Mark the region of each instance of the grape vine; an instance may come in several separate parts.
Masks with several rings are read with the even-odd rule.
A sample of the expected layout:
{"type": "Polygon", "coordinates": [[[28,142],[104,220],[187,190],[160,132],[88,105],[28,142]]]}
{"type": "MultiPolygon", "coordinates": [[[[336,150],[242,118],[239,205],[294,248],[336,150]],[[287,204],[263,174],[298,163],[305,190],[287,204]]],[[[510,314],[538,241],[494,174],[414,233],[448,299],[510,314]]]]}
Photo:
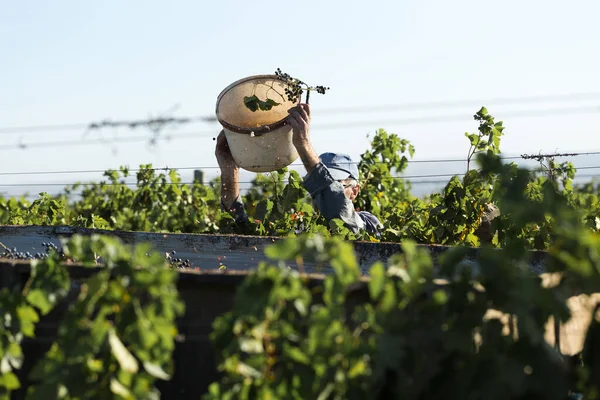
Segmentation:
{"type": "MultiPolygon", "coordinates": [[[[0,293],[0,309],[4,318],[0,338],[0,356],[2,364],[0,375],[0,397],[5,398],[21,385],[12,369],[19,369],[24,361],[20,345],[24,337],[34,338],[35,324],[66,296],[70,283],[67,264],[102,267],[80,286],[79,294],[59,326],[57,339],[43,359],[36,364],[28,378],[34,383],[28,387],[27,398],[149,398],[158,394],[153,385],[157,379],[169,380],[173,369],[171,356],[177,331],[174,318],[182,315],[184,306],[175,287],[176,272],[168,268],[164,258],[151,250],[148,245],[125,246],[117,239],[102,235],[82,236],[76,235],[62,243],[60,252],[54,244],[47,244],[48,252],[38,258],[26,257],[31,263],[31,276],[23,288],[3,289],[0,293]]],[[[11,250],[8,255],[19,253],[11,250]]]]}
{"type": "MultiPolygon", "coordinates": [[[[236,224],[228,213],[221,211],[218,178],[206,184],[184,184],[176,170],[164,172],[143,164],[135,175],[138,184],[133,187],[122,182],[132,174],[127,167],[106,171],[102,182],[83,182],[66,188],[56,196],[44,192],[32,203],[24,198],[0,198],[0,224],[15,225],[67,225],[91,228],[136,231],[187,233],[227,233],[284,236],[311,232],[326,235],[340,235],[346,239],[399,242],[413,239],[416,243],[478,246],[486,242],[498,247],[505,246],[509,237],[518,236],[524,239],[526,248],[542,250],[548,248],[556,220],[550,216],[539,223],[518,227],[508,220],[498,200],[501,178],[498,174],[482,175],[481,169],[473,165],[476,156],[489,152],[499,155],[504,126],[483,108],[473,116],[479,123],[478,132],[467,134],[469,149],[469,172],[463,177],[452,177],[441,191],[422,197],[412,196],[410,183],[400,178],[415,153],[414,145],[397,135],[380,128],[372,138],[370,146],[357,161],[361,176],[361,190],[355,202],[358,209],[372,212],[384,225],[380,237],[369,237],[366,233],[353,234],[338,220],[326,221],[313,206],[299,174],[286,168],[266,174],[258,174],[242,197],[250,219],[246,224],[236,224]],[[72,200],[72,193],[82,194],[72,200]]],[[[527,198],[543,203],[542,188],[545,182],[552,181],[556,191],[565,195],[571,205],[582,211],[582,218],[590,230],[595,232],[600,229],[600,188],[594,183],[578,186],[572,183],[577,172],[571,163],[559,164],[545,158],[539,169],[528,171],[527,198]]],[[[175,255],[167,259],[175,266],[186,268],[191,266],[175,255]]],[[[29,258],[27,254],[15,254],[10,257],[29,258]]],[[[516,168],[512,162],[507,168],[516,168]]]]}
{"type": "MultiPolygon", "coordinates": [[[[546,341],[545,331],[553,319],[565,323],[571,316],[567,301],[574,295],[588,296],[600,292],[600,187],[596,182],[577,187],[572,182],[576,172],[571,163],[559,164],[544,156],[539,169],[529,170],[500,161],[501,125],[482,108],[475,117],[480,123],[477,133],[466,135],[471,144],[469,172],[462,178],[452,177],[442,191],[423,198],[412,197],[409,185],[393,176],[403,171],[415,151],[409,141],[379,129],[360,161],[363,189],[356,205],[373,211],[384,224],[381,239],[350,233],[339,220],[326,222],[312,206],[298,173],[284,169],[256,179],[244,198],[251,220],[239,226],[220,207],[217,179],[207,185],[185,185],[175,171],[162,174],[145,164],[137,174],[137,186],[132,188],[121,182],[130,172],[126,167],[105,172],[107,182],[79,184],[54,197],[44,193],[32,203],[18,198],[0,199],[0,224],[72,225],[103,229],[141,230],[159,232],[227,232],[289,236],[264,250],[268,259],[240,285],[232,310],[215,320],[211,338],[218,352],[217,364],[223,376],[211,385],[205,399],[291,398],[410,399],[565,399],[581,394],[592,400],[600,391],[600,362],[595,349],[600,341],[599,306],[592,310],[582,353],[566,358],[546,341]],[[400,241],[402,252],[371,266],[368,277],[362,276],[349,240],[400,241]],[[528,249],[547,250],[546,269],[558,284],[550,286],[524,266],[530,263],[528,249]],[[316,283],[286,265],[307,261],[330,267],[334,272],[316,283]],[[433,265],[430,255],[416,247],[416,242],[456,245],[433,265]],[[490,222],[489,241],[477,234],[492,204],[501,211],[490,222]],[[481,246],[476,259],[468,263],[464,258],[470,246],[481,246]],[[82,197],[70,202],[68,195],[81,188],[82,197]]],[[[15,374],[23,365],[22,341],[35,336],[35,325],[61,301],[70,289],[69,264],[99,267],[84,283],[62,322],[55,343],[33,370],[28,398],[157,398],[156,382],[173,376],[172,356],[177,328],[174,320],[186,310],[174,286],[178,268],[194,268],[173,251],[158,255],[144,243],[131,248],[108,236],[74,236],[60,245],[45,243],[45,252],[33,254],[21,249],[0,247],[2,258],[31,264],[31,276],[25,285],[1,288],[0,309],[3,320],[0,332],[0,398],[6,398],[22,384],[15,374]]]]}
{"type": "Polygon", "coordinates": [[[498,251],[490,244],[483,247],[474,261],[465,263],[466,246],[458,246],[439,259],[435,271],[430,254],[410,241],[403,241],[401,253],[371,266],[368,280],[361,279],[352,247],[339,238],[308,234],[278,242],[264,251],[273,262],[266,262],[239,287],[233,309],[214,322],[213,342],[221,352],[217,360],[224,377],[211,385],[204,399],[294,398],[347,399],[554,399],[598,398],[600,365],[596,350],[600,337],[598,307],[594,309],[582,354],[571,357],[563,356],[545,340],[548,321],[553,317],[564,322],[570,318],[567,302],[572,293],[597,293],[600,289],[600,236],[585,226],[580,213],[550,180],[540,184],[545,200],[541,204],[527,194],[531,171],[503,165],[493,150],[477,155],[483,182],[496,176],[503,190],[495,198],[503,206],[505,222],[518,227],[543,223],[548,213],[556,217],[553,240],[548,249],[550,256],[548,270],[558,277],[558,286],[546,286],[540,276],[521,266],[530,260],[521,237],[506,238],[506,246],[498,251]],[[326,277],[321,286],[308,285],[304,276],[286,266],[290,262],[301,263],[305,260],[316,261],[333,268],[334,273],[326,277]]]}
{"type": "MultiPolygon", "coordinates": [[[[298,79],[293,77],[277,68],[275,72],[276,79],[280,80],[286,84],[283,94],[278,91],[271,84],[267,92],[272,91],[276,92],[284,100],[284,94],[290,103],[295,103],[302,98],[303,93],[306,92],[306,98],[305,102],[308,104],[311,91],[315,91],[320,94],[324,94],[331,88],[323,86],[311,86],[298,79]]],[[[260,109],[262,111],[269,111],[275,106],[282,105],[269,97],[265,100],[261,100],[254,94],[251,96],[244,96],[243,100],[246,107],[253,112],[255,112],[260,109]]]]}

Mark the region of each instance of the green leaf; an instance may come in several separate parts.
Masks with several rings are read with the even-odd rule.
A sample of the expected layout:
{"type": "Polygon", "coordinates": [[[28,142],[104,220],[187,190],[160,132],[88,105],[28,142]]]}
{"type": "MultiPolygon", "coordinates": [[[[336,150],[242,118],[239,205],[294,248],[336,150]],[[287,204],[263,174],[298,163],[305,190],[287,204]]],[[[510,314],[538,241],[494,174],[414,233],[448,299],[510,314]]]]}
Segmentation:
{"type": "Polygon", "coordinates": [[[259,378],[262,376],[260,372],[254,368],[247,364],[242,362],[237,362],[236,369],[237,372],[241,375],[245,377],[248,377],[259,378]]]}
{"type": "Polygon", "coordinates": [[[41,289],[34,289],[30,290],[26,297],[27,302],[40,310],[42,314],[46,314],[53,308],[54,304],[50,300],[47,295],[45,291],[41,289]]]}
{"type": "Polygon", "coordinates": [[[95,359],[88,359],[86,363],[87,367],[91,370],[90,371],[99,373],[103,371],[103,363],[101,360],[95,359]]]}
{"type": "Polygon", "coordinates": [[[180,178],[178,173],[177,170],[173,169],[169,171],[169,177],[172,183],[178,183],[180,182],[180,178]]]}
{"type": "Polygon", "coordinates": [[[92,219],[93,227],[97,229],[106,229],[110,227],[110,224],[103,218],[96,215],[92,215],[92,219]]]}
{"type": "Polygon", "coordinates": [[[259,99],[254,95],[249,97],[247,96],[244,97],[244,102],[245,106],[253,112],[257,112],[259,105],[259,99]]]}
{"type": "Polygon", "coordinates": [[[291,359],[297,362],[305,365],[309,365],[310,364],[310,360],[306,354],[305,354],[297,347],[289,345],[285,345],[284,350],[285,354],[291,359]]]}
{"type": "Polygon", "coordinates": [[[154,329],[148,329],[147,327],[151,323],[145,318],[138,318],[137,325],[137,331],[139,336],[139,340],[142,347],[146,349],[151,349],[159,340],[158,332],[154,329]]]}
{"type": "Polygon", "coordinates": [[[281,105],[278,103],[271,99],[267,99],[266,101],[260,101],[259,99],[259,108],[264,111],[272,110],[273,106],[281,105]]]}
{"type": "Polygon", "coordinates": [[[25,305],[21,305],[17,307],[17,313],[23,334],[28,337],[33,337],[35,329],[35,323],[39,322],[39,317],[34,308],[25,305]]]}
{"type": "Polygon", "coordinates": [[[446,291],[439,289],[440,290],[436,290],[433,294],[433,298],[436,303],[440,305],[441,305],[445,304],[448,300],[448,297],[446,291]]]}
{"type": "Polygon", "coordinates": [[[476,147],[480,140],[480,138],[478,134],[470,134],[467,136],[469,140],[471,145],[476,147]]]}
{"type": "Polygon", "coordinates": [[[21,387],[20,383],[17,377],[14,373],[10,372],[9,373],[3,374],[0,378],[3,382],[3,386],[8,390],[15,390],[21,387]]]}
{"type": "Polygon", "coordinates": [[[125,399],[134,399],[134,397],[128,389],[121,383],[115,378],[111,378],[110,383],[110,388],[111,392],[125,399]]]}
{"type": "Polygon", "coordinates": [[[159,365],[152,363],[148,362],[144,362],[143,365],[145,371],[152,376],[159,379],[164,380],[170,380],[171,376],[162,369],[159,365]]]}
{"type": "Polygon", "coordinates": [[[263,348],[262,342],[263,341],[252,338],[242,338],[244,339],[240,339],[240,350],[241,350],[246,353],[253,354],[258,354],[263,353],[264,349],[263,348]]]}
{"type": "Polygon", "coordinates": [[[394,284],[392,281],[387,281],[384,287],[383,296],[381,299],[380,306],[383,311],[389,311],[398,305],[398,301],[394,284]]]}
{"type": "Polygon", "coordinates": [[[300,298],[294,300],[294,306],[301,316],[306,317],[307,315],[307,309],[304,303],[300,298]]]}
{"type": "Polygon", "coordinates": [[[378,299],[384,288],[386,278],[385,273],[385,267],[382,262],[376,262],[371,268],[369,272],[370,279],[368,285],[371,298],[375,300],[378,299]]]}
{"type": "Polygon", "coordinates": [[[138,362],[123,344],[116,333],[114,329],[111,329],[108,334],[111,351],[117,360],[121,368],[126,371],[133,374],[137,373],[138,369],[138,362]]]}
{"type": "Polygon", "coordinates": [[[10,363],[12,367],[16,369],[20,369],[22,365],[24,356],[21,348],[20,344],[15,342],[11,342],[8,346],[6,353],[6,357],[10,363]]]}
{"type": "Polygon", "coordinates": [[[264,252],[267,257],[276,260],[281,260],[285,261],[294,260],[300,251],[300,244],[298,240],[290,239],[285,239],[265,247],[264,252]]]}
{"type": "Polygon", "coordinates": [[[334,391],[335,387],[334,383],[330,382],[326,386],[321,393],[320,392],[316,400],[325,400],[329,399],[331,395],[334,391]]]}
{"type": "Polygon", "coordinates": [[[348,373],[348,378],[353,379],[361,375],[365,375],[367,371],[367,365],[365,361],[361,359],[356,362],[350,369],[348,373]]]}
{"type": "Polygon", "coordinates": [[[256,209],[255,214],[256,219],[261,220],[259,221],[265,222],[266,219],[270,214],[273,208],[274,202],[268,199],[263,199],[258,205],[256,209]]]}

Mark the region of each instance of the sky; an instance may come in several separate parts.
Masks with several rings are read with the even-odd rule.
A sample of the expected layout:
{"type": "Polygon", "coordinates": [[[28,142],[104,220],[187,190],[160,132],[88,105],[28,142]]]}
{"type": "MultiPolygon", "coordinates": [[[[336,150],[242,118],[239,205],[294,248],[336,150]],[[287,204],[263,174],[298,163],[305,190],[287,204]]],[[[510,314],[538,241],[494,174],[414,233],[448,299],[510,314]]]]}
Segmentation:
{"type": "MultiPolygon", "coordinates": [[[[213,139],[220,130],[218,123],[201,122],[165,129],[154,148],[145,140],[96,145],[92,140],[152,136],[147,129],[39,129],[43,126],[90,123],[105,120],[135,120],[164,115],[173,117],[214,116],[217,96],[229,83],[250,75],[273,73],[277,67],[311,84],[330,86],[328,94],[311,96],[312,122],[311,135],[316,152],[338,151],[356,158],[368,148],[368,136],[381,127],[410,141],[416,147],[415,160],[464,158],[469,147],[463,132],[477,130],[472,116],[482,105],[506,127],[501,148],[506,155],[546,152],[600,151],[600,24],[596,23],[600,8],[598,0],[548,1],[509,0],[488,2],[466,0],[382,1],[314,1],[270,3],[226,0],[161,2],[149,0],[87,2],[68,0],[49,2],[0,2],[0,139],[0,193],[13,194],[39,190],[38,184],[58,185],[83,180],[101,180],[101,173],[5,175],[9,173],[40,171],[84,171],[150,164],[156,167],[203,167],[209,178],[217,173],[213,139]],[[43,143],[68,141],[63,146],[43,143]],[[23,149],[14,148],[17,144],[32,145],[23,149]]],[[[410,174],[462,173],[466,163],[453,163],[410,164],[410,174]]],[[[184,179],[191,180],[191,169],[180,170],[184,179]]],[[[251,173],[242,173],[242,182],[252,179],[251,173]]],[[[576,166],[582,166],[580,157],[571,159],[576,166]]]]}

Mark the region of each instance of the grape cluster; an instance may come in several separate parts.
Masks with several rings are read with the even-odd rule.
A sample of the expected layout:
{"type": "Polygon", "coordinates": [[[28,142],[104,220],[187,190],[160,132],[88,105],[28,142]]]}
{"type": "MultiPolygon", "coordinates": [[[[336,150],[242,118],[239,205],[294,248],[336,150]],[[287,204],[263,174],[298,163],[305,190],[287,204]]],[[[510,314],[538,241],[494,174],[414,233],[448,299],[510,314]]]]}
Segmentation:
{"type": "Polygon", "coordinates": [[[297,79],[293,78],[288,74],[282,72],[278,67],[275,73],[276,76],[283,81],[286,82],[287,86],[285,89],[285,93],[289,101],[294,103],[302,96],[303,92],[302,85],[305,83],[297,79]]]}
{"type": "Polygon", "coordinates": [[[325,94],[326,91],[331,89],[328,87],[320,86],[316,86],[315,89],[319,94],[325,94]]]}
{"type": "Polygon", "coordinates": [[[303,92],[302,88],[298,85],[295,85],[291,84],[285,89],[285,93],[287,97],[290,102],[294,103],[302,96],[303,92]]]}
{"type": "Polygon", "coordinates": [[[280,68],[277,68],[275,75],[282,81],[286,82],[287,86],[285,93],[289,101],[294,103],[301,97],[305,89],[308,91],[313,90],[320,94],[326,94],[324,93],[331,88],[322,86],[317,86],[313,88],[308,87],[304,82],[296,78],[292,78],[289,74],[282,72],[280,68]],[[307,87],[304,89],[303,86],[307,87]]]}
{"type": "Polygon", "coordinates": [[[285,73],[282,72],[280,68],[277,68],[275,75],[285,82],[289,82],[294,80],[289,74],[285,73]]]}
{"type": "Polygon", "coordinates": [[[5,248],[4,252],[0,253],[0,258],[4,258],[12,260],[25,260],[42,259],[46,259],[49,255],[53,251],[59,254],[60,258],[64,258],[65,256],[64,252],[57,247],[54,243],[49,242],[47,243],[45,242],[41,244],[44,246],[45,250],[43,253],[38,252],[38,253],[33,254],[27,251],[27,252],[20,251],[15,247],[11,248],[13,249],[5,248]]]}
{"type": "MultiPolygon", "coordinates": [[[[53,242],[45,242],[41,244],[46,250],[42,253],[39,252],[34,254],[27,252],[19,251],[15,246],[11,249],[7,248],[0,254],[0,258],[3,258],[13,260],[21,260],[46,259],[51,252],[55,252],[59,255],[60,259],[66,259],[66,257],[63,250],[58,248],[53,242]]],[[[184,260],[176,257],[176,252],[172,251],[171,253],[166,253],[165,258],[169,265],[178,269],[187,269],[192,268],[192,264],[188,258],[184,260]]],[[[150,257],[150,254],[146,252],[146,256],[150,257]]]]}
{"type": "Polygon", "coordinates": [[[166,253],[165,258],[169,264],[169,265],[178,269],[188,269],[192,267],[192,265],[189,259],[183,260],[181,258],[177,258],[176,255],[176,251],[172,250],[171,253],[166,253]]]}

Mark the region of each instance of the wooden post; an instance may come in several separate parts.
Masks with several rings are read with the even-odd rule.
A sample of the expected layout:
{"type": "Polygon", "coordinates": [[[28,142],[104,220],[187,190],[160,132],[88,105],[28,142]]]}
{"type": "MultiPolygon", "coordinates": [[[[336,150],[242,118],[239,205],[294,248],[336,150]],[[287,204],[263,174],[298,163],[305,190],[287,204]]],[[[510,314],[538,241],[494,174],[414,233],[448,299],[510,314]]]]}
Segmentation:
{"type": "Polygon", "coordinates": [[[204,172],[201,170],[194,170],[194,182],[197,182],[201,184],[202,185],[204,185],[204,179],[203,181],[204,176],[204,172]]]}

